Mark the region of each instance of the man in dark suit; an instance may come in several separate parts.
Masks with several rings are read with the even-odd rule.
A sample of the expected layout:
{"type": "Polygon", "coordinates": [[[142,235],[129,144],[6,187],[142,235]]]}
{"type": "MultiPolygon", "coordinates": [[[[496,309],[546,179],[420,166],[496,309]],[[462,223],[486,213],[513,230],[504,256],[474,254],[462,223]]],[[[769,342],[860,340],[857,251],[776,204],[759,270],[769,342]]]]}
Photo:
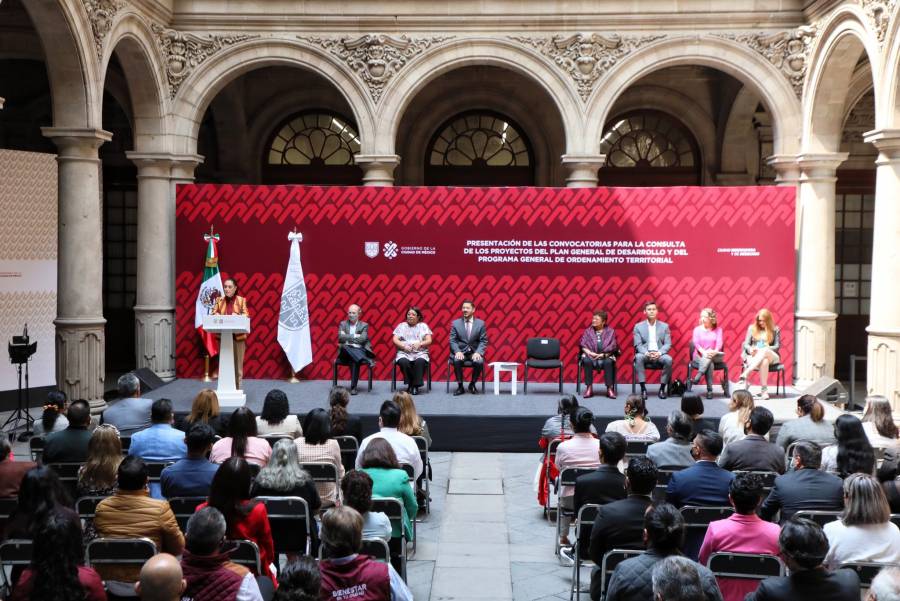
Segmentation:
{"type": "Polygon", "coordinates": [[[474,317],[475,309],[474,301],[467,300],[462,303],[462,318],[452,321],[449,340],[451,355],[458,386],[454,393],[454,397],[465,393],[463,369],[464,362],[470,361],[472,365],[472,378],[469,387],[469,393],[477,394],[476,384],[484,367],[484,356],[488,343],[485,322],[474,317]]]}
{"type": "Polygon", "coordinates": [[[687,505],[698,506],[729,506],[729,487],[734,474],[717,466],[716,460],[723,447],[723,439],[716,431],[705,429],[698,433],[693,440],[691,453],[697,461],[694,465],[672,474],[667,487],[667,501],[679,508],[687,505]]]}
{"type": "Polygon", "coordinates": [[[758,512],[761,518],[771,521],[780,509],[782,524],[800,510],[813,510],[840,511],[843,507],[843,484],[841,479],[833,474],[820,471],[821,459],[821,448],[813,442],[801,441],[795,445],[793,460],[794,470],[776,478],[772,490],[758,512]]]}
{"type": "Polygon", "coordinates": [[[70,425],[65,429],[47,436],[41,462],[45,464],[66,462],[79,463],[86,461],[88,452],[88,444],[92,434],[88,429],[91,420],[89,404],[83,400],[78,400],[71,403],[67,414],[70,425]]]}
{"type": "Polygon", "coordinates": [[[595,471],[578,477],[574,489],[573,506],[576,517],[583,504],[604,504],[625,498],[626,494],[625,484],[627,479],[618,469],[618,464],[625,456],[627,445],[626,438],[617,432],[607,432],[599,437],[599,455],[601,464],[595,471]]]}
{"type": "Polygon", "coordinates": [[[755,407],[750,413],[750,432],[744,439],[733,442],[726,446],[718,461],[719,466],[730,471],[768,471],[783,474],[785,470],[784,450],[781,446],[766,440],[765,436],[771,428],[774,421],[773,413],[764,407],[755,407]]]}
{"type": "Polygon", "coordinates": [[[822,564],[829,548],[829,543],[821,527],[810,520],[793,518],[784,524],[779,537],[780,554],[790,572],[790,576],[767,578],[760,583],[756,591],[746,596],[746,601],[858,601],[860,597],[860,581],[855,571],[848,569],[840,569],[833,572],[826,570],[822,564]]]}
{"type": "Polygon", "coordinates": [[[358,394],[357,387],[361,364],[371,361],[374,356],[368,334],[368,324],[359,320],[361,309],[358,305],[354,304],[348,308],[348,319],[340,322],[339,327],[339,349],[338,360],[350,366],[351,376],[350,395],[358,394]]]}
{"type": "Polygon", "coordinates": [[[599,568],[604,554],[613,549],[621,548],[632,549],[643,549],[644,514],[652,503],[651,494],[656,484],[658,471],[653,461],[644,456],[636,456],[630,459],[626,472],[626,487],[629,494],[626,498],[609,503],[600,508],[591,529],[589,545],[589,556],[596,566],[592,573],[591,590],[599,589],[601,576],[599,568]]]}
{"type": "Polygon", "coordinates": [[[663,369],[659,391],[659,398],[665,399],[667,395],[667,385],[671,378],[672,368],[672,359],[669,353],[671,346],[671,337],[669,325],[657,319],[658,309],[654,300],[645,303],[644,312],[647,319],[635,325],[633,332],[635,355],[635,362],[636,376],[639,382],[641,390],[641,396],[646,400],[646,390],[645,363],[654,362],[661,364],[663,369]]]}

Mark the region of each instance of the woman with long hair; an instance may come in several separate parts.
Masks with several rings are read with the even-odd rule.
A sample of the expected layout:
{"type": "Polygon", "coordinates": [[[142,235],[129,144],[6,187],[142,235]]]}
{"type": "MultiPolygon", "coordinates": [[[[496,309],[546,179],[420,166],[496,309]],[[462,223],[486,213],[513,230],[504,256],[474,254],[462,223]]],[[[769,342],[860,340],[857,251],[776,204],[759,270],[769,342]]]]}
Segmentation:
{"type": "Polygon", "coordinates": [[[290,413],[287,395],[282,390],[272,389],[266,395],[261,414],[256,418],[258,435],[288,435],[294,438],[302,436],[302,428],[297,416],[290,413]]]}
{"type": "Polygon", "coordinates": [[[829,550],[825,560],[825,566],[830,569],[834,569],[845,563],[859,562],[900,563],[900,529],[890,521],[890,509],[884,493],[878,481],[869,474],[855,473],[848,476],[844,481],[844,511],[841,518],[824,526],[824,531],[829,543],[829,550]]]}
{"type": "Polygon", "coordinates": [[[359,416],[350,414],[347,409],[350,401],[350,391],[342,386],[338,386],[331,389],[329,393],[329,414],[331,422],[331,432],[333,436],[353,436],[357,441],[358,445],[362,439],[362,423],[359,416]]]}
{"type": "Polygon", "coordinates": [[[15,538],[30,539],[34,537],[35,526],[41,524],[51,512],[67,512],[77,519],[77,515],[72,509],[72,501],[59,479],[55,471],[48,467],[39,465],[25,472],[19,490],[17,507],[7,522],[4,538],[15,538]]]}
{"type": "Polygon", "coordinates": [[[50,512],[45,519],[36,529],[33,541],[33,553],[30,567],[24,570],[11,596],[11,601],[105,601],[107,597],[100,575],[94,569],[83,566],[84,553],[80,523],[76,516],[58,512],[50,512]]]}
{"type": "Polygon", "coordinates": [[[398,428],[399,431],[410,436],[421,436],[425,438],[429,448],[431,445],[431,438],[426,421],[422,417],[418,415],[414,401],[409,393],[400,391],[393,396],[392,400],[399,405],[401,412],[400,422],[398,428]]]}
{"type": "Polygon", "coordinates": [[[246,539],[255,542],[259,548],[263,574],[275,580],[270,568],[277,560],[274,550],[274,544],[265,504],[251,500],[251,484],[252,478],[250,464],[241,457],[233,456],[224,461],[216,472],[211,485],[208,501],[198,506],[197,511],[208,505],[217,508],[226,519],[227,532],[226,536],[230,539],[246,539]]]}
{"type": "Polygon", "coordinates": [[[713,395],[712,389],[713,385],[715,364],[722,361],[724,357],[723,348],[724,350],[723,330],[718,325],[716,312],[710,306],[701,310],[698,324],[694,329],[692,335],[692,341],[694,348],[694,356],[690,359],[697,362],[698,367],[696,373],[688,383],[688,391],[695,384],[699,383],[702,377],[706,376],[706,398],[711,399],[713,395]]]}
{"type": "Polygon", "coordinates": [[[873,447],[886,448],[895,447],[898,443],[898,428],[893,419],[892,408],[890,402],[886,397],[874,395],[866,397],[866,404],[862,419],[864,431],[873,447]]]}
{"type": "MultiPolygon", "coordinates": [[[[418,513],[418,505],[408,478],[407,472],[400,467],[396,454],[388,441],[383,438],[372,438],[363,451],[361,461],[362,471],[369,475],[373,482],[372,495],[376,497],[391,497],[400,500],[406,508],[403,521],[403,528],[408,541],[413,539],[412,521],[418,513]]],[[[395,528],[392,533],[393,538],[401,535],[399,528],[395,528]]]]}
{"type": "Polygon", "coordinates": [[[726,446],[732,442],[742,440],[745,436],[745,425],[749,422],[751,412],[755,406],[752,394],[745,389],[736,389],[731,396],[731,401],[728,408],[728,412],[720,419],[718,431],[723,438],[723,442],[726,446]]]}
{"type": "MultiPolygon", "coordinates": [[[[303,421],[304,436],[295,440],[300,463],[331,463],[337,467],[339,479],[344,476],[344,468],[342,463],[340,447],[331,434],[331,420],[325,409],[317,408],[308,412],[303,421]]],[[[339,491],[334,483],[317,483],[316,488],[321,499],[323,507],[329,507],[336,504],[339,499],[339,491]]]]}
{"type": "Polygon", "coordinates": [[[214,463],[223,463],[228,457],[240,457],[251,463],[265,467],[271,455],[271,447],[267,441],[257,436],[257,424],[255,414],[247,407],[239,407],[232,414],[229,420],[228,429],[229,436],[221,439],[214,444],[209,459],[214,463]]]}
{"type": "Polygon", "coordinates": [[[639,441],[656,442],[661,438],[656,426],[648,418],[648,411],[646,407],[646,402],[640,395],[632,394],[627,397],[624,407],[625,419],[611,422],[606,428],[605,432],[617,432],[625,437],[627,441],[639,441]]]}
{"type": "Polygon", "coordinates": [[[217,435],[222,436],[227,435],[227,426],[220,412],[220,407],[217,395],[215,391],[207,388],[200,391],[196,396],[192,404],[191,410],[188,416],[176,420],[176,427],[181,430],[187,432],[194,423],[205,423],[213,427],[217,435]]]}
{"type": "Polygon", "coordinates": [[[752,371],[759,370],[760,376],[760,389],[759,398],[768,400],[767,384],[769,367],[781,362],[779,354],[781,342],[781,335],[780,328],[775,324],[772,313],[764,308],[758,311],[754,319],[754,323],[749,326],[742,348],[742,358],[744,366],[737,385],[738,388],[747,388],[747,378],[752,371]]]}
{"type": "Polygon", "coordinates": [[[66,429],[69,424],[68,420],[65,414],[67,407],[67,398],[64,391],[54,390],[48,393],[47,401],[44,405],[42,415],[40,420],[36,420],[33,427],[35,436],[41,436],[66,429]]]}
{"type": "Polygon", "coordinates": [[[854,473],[874,474],[876,461],[873,449],[866,436],[860,419],[850,414],[843,414],[837,418],[834,424],[834,432],[837,443],[823,449],[821,470],[836,472],[840,477],[845,478],[854,473]]]}
{"type": "Polygon", "coordinates": [[[306,502],[311,516],[316,514],[321,506],[321,502],[314,483],[309,473],[300,467],[296,446],[292,440],[280,439],[275,444],[268,464],[261,470],[254,480],[251,490],[251,497],[268,496],[294,496],[303,498],[306,502]]]}
{"type": "Polygon", "coordinates": [[[94,430],[88,444],[88,453],[86,462],[79,470],[76,491],[78,497],[89,496],[106,496],[111,495],[115,492],[118,468],[123,458],[121,441],[118,429],[110,424],[102,424],[94,430]]]}
{"type": "Polygon", "coordinates": [[[831,423],[824,419],[825,409],[822,403],[813,395],[803,395],[798,398],[796,411],[798,418],[784,422],[779,430],[776,442],[786,450],[793,442],[804,440],[815,443],[821,447],[825,447],[835,442],[834,430],[831,423]]]}

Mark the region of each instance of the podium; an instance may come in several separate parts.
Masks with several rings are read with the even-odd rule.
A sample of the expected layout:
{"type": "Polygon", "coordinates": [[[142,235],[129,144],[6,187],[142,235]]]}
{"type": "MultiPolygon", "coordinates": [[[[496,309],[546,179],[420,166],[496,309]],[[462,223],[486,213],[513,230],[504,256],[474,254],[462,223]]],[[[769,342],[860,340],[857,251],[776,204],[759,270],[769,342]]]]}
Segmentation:
{"type": "Polygon", "coordinates": [[[203,329],[207,332],[220,334],[218,383],[216,392],[220,406],[227,407],[239,407],[244,405],[246,401],[246,395],[235,387],[233,338],[234,334],[250,333],[250,321],[249,317],[238,315],[204,315],[202,325],[203,329]]]}

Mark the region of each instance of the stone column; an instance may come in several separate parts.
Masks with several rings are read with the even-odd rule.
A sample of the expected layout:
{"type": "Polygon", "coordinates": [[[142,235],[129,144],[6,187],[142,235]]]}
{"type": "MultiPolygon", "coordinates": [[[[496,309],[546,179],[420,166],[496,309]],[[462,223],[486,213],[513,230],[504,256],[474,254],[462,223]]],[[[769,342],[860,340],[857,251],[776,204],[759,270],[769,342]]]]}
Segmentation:
{"type": "Polygon", "coordinates": [[[394,171],[401,161],[399,155],[371,155],[357,154],[355,157],[355,162],[363,171],[363,176],[362,180],[364,186],[394,186],[394,171]]]}
{"type": "Polygon", "coordinates": [[[137,270],[137,286],[135,312],[136,367],[149,369],[165,380],[175,379],[175,323],[174,266],[171,260],[175,250],[175,216],[174,199],[170,193],[171,156],[164,153],[127,152],[127,156],[138,167],[137,270]]]}
{"type": "Polygon", "coordinates": [[[99,147],[113,135],[100,129],[44,127],[41,133],[53,141],[58,150],[58,197],[59,211],[56,339],[56,372],[57,386],[66,393],[69,399],[85,399],[89,402],[94,413],[104,410],[103,394],[105,389],[105,348],[103,307],[102,216],[99,147]]]}
{"type": "Polygon", "coordinates": [[[823,376],[833,376],[835,359],[835,324],[837,315],[834,311],[835,239],[835,193],[836,169],[848,157],[847,153],[802,154],[798,158],[800,175],[797,219],[800,225],[796,293],[794,379],[798,387],[803,387],[823,376]]]}
{"type": "Polygon", "coordinates": [[[573,188],[596,187],[598,184],[598,171],[605,163],[606,159],[606,155],[577,155],[567,154],[561,156],[561,161],[564,168],[567,172],[566,181],[566,186],[573,188]]]}
{"type": "Polygon", "coordinates": [[[875,211],[874,220],[870,320],[868,328],[867,393],[883,395],[890,400],[895,411],[900,411],[900,312],[897,307],[897,302],[900,297],[900,205],[900,129],[887,130],[883,129],[866,133],[865,139],[878,149],[875,211]]]}

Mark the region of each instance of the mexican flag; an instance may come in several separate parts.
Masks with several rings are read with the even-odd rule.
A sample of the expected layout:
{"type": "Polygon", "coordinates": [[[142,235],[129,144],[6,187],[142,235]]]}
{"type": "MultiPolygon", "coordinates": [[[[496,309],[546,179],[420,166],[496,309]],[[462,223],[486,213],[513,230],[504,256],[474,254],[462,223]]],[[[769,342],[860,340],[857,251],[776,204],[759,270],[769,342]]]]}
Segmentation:
{"type": "Polygon", "coordinates": [[[205,332],[202,327],[203,316],[212,313],[217,297],[224,296],[223,286],[218,263],[217,245],[220,236],[212,233],[204,235],[204,240],[208,243],[204,267],[203,276],[195,306],[195,327],[200,335],[209,356],[214,356],[218,354],[218,341],[215,335],[205,332]]]}

